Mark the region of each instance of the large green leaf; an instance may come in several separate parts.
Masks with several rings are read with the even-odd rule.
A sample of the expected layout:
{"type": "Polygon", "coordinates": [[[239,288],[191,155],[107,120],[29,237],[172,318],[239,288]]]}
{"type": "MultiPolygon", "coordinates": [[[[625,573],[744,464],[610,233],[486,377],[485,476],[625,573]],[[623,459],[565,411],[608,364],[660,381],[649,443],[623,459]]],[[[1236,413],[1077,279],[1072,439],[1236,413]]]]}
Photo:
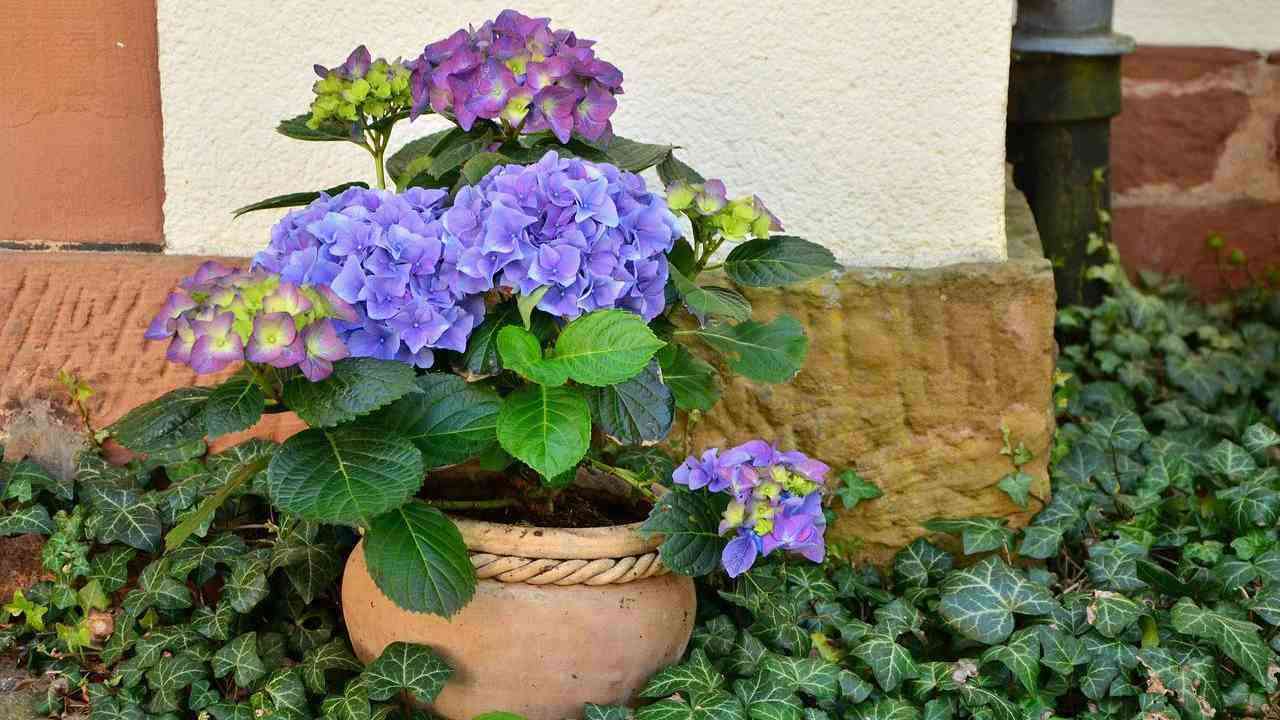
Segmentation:
{"type": "Polygon", "coordinates": [[[104,543],[121,542],[145,552],[154,552],[160,548],[161,524],[155,508],[144,500],[141,494],[132,490],[116,489],[100,486],[87,486],[84,495],[98,518],[96,528],[98,540],[104,543]]]}
{"type": "Polygon", "coordinates": [[[663,563],[673,571],[685,575],[703,575],[712,571],[718,566],[722,552],[727,542],[718,531],[719,522],[729,499],[725,494],[690,491],[675,487],[661,498],[641,528],[642,533],[664,535],[664,540],[658,551],[663,563]]]}
{"type": "Polygon", "coordinates": [[[834,700],[840,693],[839,682],[840,666],[820,658],[801,658],[771,654],[762,661],[762,672],[787,687],[820,701],[834,700]]]}
{"type": "Polygon", "coordinates": [[[810,279],[839,268],[832,253],[824,247],[798,237],[776,235],[768,238],[753,239],[734,248],[726,258],[724,265],[725,272],[735,282],[741,285],[757,287],[776,287],[810,279]]]}
{"type": "Polygon", "coordinates": [[[1257,463],[1247,450],[1228,440],[1223,440],[1203,455],[1207,466],[1213,472],[1231,481],[1237,482],[1244,479],[1258,468],[1257,463]]]}
{"type": "Polygon", "coordinates": [[[1131,411],[1125,410],[1113,415],[1095,421],[1089,425],[1089,434],[1105,447],[1110,447],[1123,452],[1135,450],[1148,439],[1149,433],[1138,416],[1131,411]]]}
{"type": "Polygon", "coordinates": [[[300,666],[305,684],[314,694],[324,694],[327,688],[326,675],[332,672],[359,672],[364,668],[349,649],[346,639],[336,638],[307,652],[300,666]]]}
{"type": "Polygon", "coordinates": [[[602,149],[610,162],[623,170],[637,173],[659,164],[668,158],[673,148],[669,145],[641,143],[619,136],[614,136],[602,149]]]}
{"type": "Polygon", "coordinates": [[[544,358],[540,342],[534,333],[520,326],[511,325],[502,328],[498,334],[497,345],[503,367],[514,372],[535,383],[549,387],[557,387],[565,384],[569,378],[567,367],[561,363],[544,358]]]}
{"type": "Polygon", "coordinates": [[[638,374],[665,343],[658,339],[640,316],[624,310],[601,310],[582,315],[565,326],[555,344],[553,361],[563,367],[570,378],[585,385],[600,386],[620,383],[638,374]]]}
{"type": "Polygon", "coordinates": [[[954,561],[951,556],[923,538],[918,538],[895,555],[893,566],[895,575],[904,583],[921,587],[925,587],[942,578],[952,569],[954,561]]]}
{"type": "Polygon", "coordinates": [[[694,355],[680,343],[672,342],[656,353],[662,372],[663,380],[670,390],[678,408],[688,411],[695,410],[708,411],[718,402],[720,395],[719,376],[714,367],[694,355]]]}
{"type": "Polygon", "coordinates": [[[420,501],[413,501],[374,519],[365,538],[364,553],[370,574],[380,590],[399,606],[414,612],[427,612],[447,617],[452,615],[468,602],[475,590],[476,580],[466,547],[459,532],[452,522],[438,510],[420,501]]]}
{"type": "Polygon", "coordinates": [[[152,453],[165,448],[188,443],[201,439],[205,433],[203,415],[211,390],[203,387],[186,387],[172,391],[152,401],[136,407],[106,429],[121,444],[135,452],[152,453]]]}
{"type": "Polygon", "coordinates": [[[1045,587],[1031,581],[999,559],[993,557],[966,568],[951,572],[941,584],[939,611],[948,624],[961,635],[970,639],[988,644],[1002,643],[1014,629],[1013,614],[1042,615],[1050,613],[1054,606],[1053,598],[1045,587]]]}
{"type": "Polygon", "coordinates": [[[374,427],[344,426],[338,428],[307,430],[288,439],[273,456],[267,470],[271,496],[279,508],[307,519],[337,524],[366,524],[374,517],[403,504],[421,487],[424,475],[422,456],[418,449],[407,439],[374,427]]]}
{"type": "Polygon", "coordinates": [[[231,573],[226,579],[223,589],[223,596],[234,610],[241,613],[247,613],[265,599],[269,590],[267,576],[269,564],[269,554],[264,548],[243,555],[232,562],[231,573]]]}
{"type": "Polygon", "coordinates": [[[301,375],[296,375],[284,384],[284,403],[311,427],[330,427],[347,422],[389,404],[407,394],[419,391],[413,381],[416,375],[413,367],[405,363],[361,357],[344,359],[335,363],[333,373],[323,381],[313,382],[301,375]]]}
{"type": "Polygon", "coordinates": [[[241,372],[214,388],[209,396],[205,412],[205,426],[207,435],[212,438],[246,429],[256,423],[260,419],[265,406],[265,397],[260,387],[248,373],[241,372]]]}
{"type": "Polygon", "coordinates": [[[591,417],[588,403],[577,389],[569,387],[549,387],[533,385],[516,390],[504,399],[498,415],[497,436],[503,449],[538,472],[546,479],[554,478],[573,468],[584,456],[589,446],[591,430],[591,417]]]}
{"type": "Polygon", "coordinates": [[[636,720],[749,720],[746,710],[737,698],[724,690],[709,693],[691,696],[688,700],[671,698],[658,701],[640,708],[636,713],[636,720]]]}
{"type": "Polygon", "coordinates": [[[675,266],[671,264],[669,271],[672,285],[679,294],[686,308],[704,324],[708,317],[715,317],[737,322],[751,318],[752,308],[750,302],[738,292],[728,288],[713,286],[701,286],[691,280],[678,270],[675,266]]]}
{"type": "Polygon", "coordinates": [[[360,181],[353,181],[339,184],[321,191],[307,191],[288,193],[271,197],[242,206],[232,211],[234,218],[255,211],[307,206],[317,199],[323,194],[332,197],[339,195],[351,187],[369,188],[368,184],[360,181]]]}
{"type": "Polygon", "coordinates": [[[406,395],[370,417],[368,422],[388,429],[410,440],[422,452],[425,468],[432,469],[455,465],[479,456],[497,444],[496,428],[501,399],[494,390],[484,385],[469,383],[457,375],[445,373],[426,373],[415,380],[421,392],[406,395]]]}
{"type": "Polygon", "coordinates": [[[420,702],[428,703],[434,701],[452,673],[452,668],[426,646],[402,642],[393,642],[384,648],[380,655],[363,672],[370,700],[389,700],[403,691],[409,692],[420,702]]]}
{"type": "Polygon", "coordinates": [[[1171,609],[1170,618],[1174,629],[1181,633],[1213,641],[1222,652],[1269,692],[1274,691],[1276,684],[1276,674],[1280,673],[1273,653],[1259,635],[1260,628],[1252,623],[1199,607],[1191,599],[1183,597],[1171,609]]]}
{"type": "Polygon", "coordinates": [[[737,680],[733,684],[733,693],[746,709],[750,720],[803,720],[803,706],[791,687],[766,673],[760,673],[751,677],[737,680]]]}
{"type": "Polygon", "coordinates": [[[768,383],[782,383],[790,381],[799,371],[807,354],[808,340],[801,325],[792,317],[784,315],[767,324],[749,321],[734,325],[712,324],[703,329],[680,331],[676,334],[692,334],[699,337],[724,355],[730,368],[751,380],[768,383]]]}
{"type": "Polygon", "coordinates": [[[671,391],[664,383],[656,361],[652,361],[641,373],[619,384],[590,389],[586,394],[595,423],[606,436],[623,445],[651,445],[666,438],[674,420],[675,402],[671,391]]]}

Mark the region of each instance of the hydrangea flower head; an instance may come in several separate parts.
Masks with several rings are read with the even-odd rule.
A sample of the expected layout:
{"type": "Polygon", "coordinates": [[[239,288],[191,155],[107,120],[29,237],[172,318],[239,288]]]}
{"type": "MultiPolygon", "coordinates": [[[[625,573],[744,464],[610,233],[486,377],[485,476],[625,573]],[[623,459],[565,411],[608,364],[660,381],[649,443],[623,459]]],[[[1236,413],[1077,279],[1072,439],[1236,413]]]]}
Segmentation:
{"type": "MultiPolygon", "coordinates": [[[[424,368],[434,364],[433,348],[463,351],[472,329],[484,318],[483,298],[448,282],[442,270],[446,253],[445,228],[441,220],[446,192],[413,187],[402,194],[354,187],[336,196],[322,195],[305,208],[289,213],[273,227],[269,247],[254,257],[254,267],[278,273],[285,282],[314,285],[321,297],[310,302],[349,309],[335,324],[335,338],[354,355],[407,362],[424,368]]],[[[318,338],[316,347],[331,345],[327,333],[322,344],[318,338]]],[[[279,300],[282,307],[293,301],[279,300]]]]}
{"type": "Polygon", "coordinates": [[[315,94],[307,124],[312,129],[318,129],[322,124],[335,121],[351,125],[354,137],[359,135],[361,118],[373,121],[407,110],[413,101],[410,90],[411,71],[407,65],[399,61],[389,62],[384,59],[373,60],[367,48],[363,44],[352,51],[344,63],[331,69],[316,63],[314,70],[320,79],[312,86],[315,94]]]}
{"type": "Polygon", "coordinates": [[[736,241],[744,239],[749,235],[758,238],[768,238],[771,232],[783,231],[782,223],[764,204],[758,196],[746,196],[729,201],[724,181],[709,178],[700,184],[681,180],[672,183],[666,187],[667,203],[672,210],[688,212],[693,215],[709,218],[711,224],[722,233],[725,238],[736,241]]]}
{"type": "Polygon", "coordinates": [[[608,164],[561,157],[551,150],[532,166],[510,165],[497,166],[477,184],[460,188],[452,206],[441,217],[447,235],[441,268],[452,285],[470,293],[499,288],[527,295],[541,288],[547,288],[537,307],[555,316],[571,319],[592,310],[615,308],[629,309],[650,320],[663,310],[668,268],[664,257],[680,234],[676,219],[662,199],[647,190],[641,177],[608,164]]]}
{"type": "Polygon", "coordinates": [[[354,309],[323,287],[296,284],[262,269],[246,272],[211,261],[202,264],[193,275],[181,281],[152,321],[145,335],[148,340],[169,340],[167,357],[170,361],[188,365],[198,373],[214,373],[242,360],[270,365],[277,368],[298,367],[312,380],[324,379],[332,370],[331,361],[349,356],[345,345],[325,347],[324,358],[328,366],[307,365],[313,354],[304,340],[309,336],[333,332],[333,323],[355,318],[354,309]]]}
{"type": "Polygon", "coordinates": [[[569,30],[551,30],[549,18],[530,18],[509,8],[476,29],[460,30],[445,39],[427,45],[420,57],[410,63],[412,74],[413,118],[428,108],[440,113],[451,113],[464,130],[469,130],[478,118],[502,121],[527,133],[550,130],[563,143],[575,132],[591,141],[611,136],[610,116],[616,108],[615,95],[622,93],[622,74],[615,66],[596,57],[593,49],[594,41],[582,39],[569,30]]]}
{"type": "Polygon", "coordinates": [[[814,562],[821,562],[825,555],[824,535],[825,525],[822,502],[829,466],[796,451],[783,452],[763,440],[753,440],[728,450],[709,449],[700,457],[690,456],[673,473],[673,482],[691,489],[729,494],[730,499],[719,526],[719,534],[732,536],[722,553],[721,564],[732,578],[747,571],[757,559],[778,550],[797,553],[814,562]]]}

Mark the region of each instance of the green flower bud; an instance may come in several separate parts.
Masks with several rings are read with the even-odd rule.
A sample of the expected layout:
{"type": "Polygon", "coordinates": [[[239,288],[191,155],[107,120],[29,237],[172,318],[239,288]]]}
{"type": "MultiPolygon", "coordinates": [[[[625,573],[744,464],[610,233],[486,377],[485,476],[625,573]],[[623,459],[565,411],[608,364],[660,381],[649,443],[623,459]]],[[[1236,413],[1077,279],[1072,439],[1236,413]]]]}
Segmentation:
{"type": "Polygon", "coordinates": [[[690,207],[694,198],[695,190],[690,184],[682,180],[671,184],[666,189],[667,199],[667,203],[670,209],[674,211],[680,211],[690,207]]]}

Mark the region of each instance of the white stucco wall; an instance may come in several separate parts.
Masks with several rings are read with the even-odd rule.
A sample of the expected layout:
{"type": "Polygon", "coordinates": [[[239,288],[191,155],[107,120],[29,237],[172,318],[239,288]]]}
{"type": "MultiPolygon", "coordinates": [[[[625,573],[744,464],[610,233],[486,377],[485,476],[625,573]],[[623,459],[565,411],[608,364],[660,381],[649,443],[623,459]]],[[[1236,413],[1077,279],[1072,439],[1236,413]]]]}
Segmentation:
{"type": "Polygon", "coordinates": [[[1268,51],[1280,48],[1280,0],[1117,0],[1115,12],[1114,25],[1117,31],[1133,36],[1139,43],[1162,45],[1216,46],[1268,51]]]}
{"type": "MultiPolygon", "coordinates": [[[[759,193],[792,232],[830,246],[846,265],[919,267],[1004,259],[1003,164],[1008,51],[1013,0],[859,0],[855,3],[814,0],[633,0],[626,2],[385,0],[353,10],[301,0],[230,0],[213,4],[159,0],[158,13],[166,172],[165,230],[168,253],[249,254],[264,244],[277,213],[257,213],[231,222],[229,210],[271,195],[320,188],[372,175],[368,155],[353,146],[293,142],[272,132],[276,121],[308,109],[313,63],[338,64],[352,47],[365,42],[375,55],[415,57],[425,45],[469,23],[477,24],[510,5],[599,41],[598,53],[624,70],[626,92],[614,117],[615,131],[633,139],[682,145],[684,159],[707,175],[724,177],[732,194],[759,193]]],[[[438,127],[421,120],[400,130],[399,143],[438,127]]]]}

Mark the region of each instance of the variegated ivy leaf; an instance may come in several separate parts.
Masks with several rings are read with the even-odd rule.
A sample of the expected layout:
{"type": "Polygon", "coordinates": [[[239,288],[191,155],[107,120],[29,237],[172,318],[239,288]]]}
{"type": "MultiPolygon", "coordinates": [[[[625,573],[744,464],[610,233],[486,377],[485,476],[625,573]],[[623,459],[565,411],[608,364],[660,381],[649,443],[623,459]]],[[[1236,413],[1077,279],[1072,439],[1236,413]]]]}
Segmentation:
{"type": "Polygon", "coordinates": [[[305,532],[281,533],[280,538],[272,549],[270,567],[272,571],[283,568],[291,584],[305,602],[309,605],[319,593],[330,586],[341,572],[341,562],[336,549],[330,544],[317,542],[319,528],[314,523],[299,521],[307,527],[305,532]]]}
{"type": "Polygon", "coordinates": [[[1228,516],[1235,527],[1242,532],[1248,532],[1257,528],[1268,528],[1274,526],[1280,517],[1280,493],[1273,489],[1270,483],[1262,480],[1250,480],[1217,492],[1217,500],[1225,501],[1228,516]]]}
{"type": "Polygon", "coordinates": [[[97,539],[104,544],[121,542],[145,552],[156,552],[160,547],[162,527],[155,508],[145,501],[139,492],[132,490],[106,487],[98,485],[87,485],[84,494],[98,518],[96,526],[97,539]]]}
{"type": "Polygon", "coordinates": [[[145,674],[152,693],[149,711],[153,713],[162,713],[175,711],[179,709],[182,696],[181,692],[197,680],[207,676],[207,665],[202,661],[190,653],[181,653],[162,658],[145,674]]]}
{"type": "Polygon", "coordinates": [[[147,714],[140,705],[126,698],[104,695],[93,700],[90,720],[146,720],[147,714]]]}
{"type": "Polygon", "coordinates": [[[617,705],[602,705],[590,703],[586,703],[583,708],[584,720],[628,720],[631,716],[631,710],[625,706],[617,705]]]}
{"type": "Polygon", "coordinates": [[[727,669],[737,675],[753,675],[758,671],[762,662],[769,654],[768,648],[757,638],[747,630],[743,629],[739,631],[734,647],[728,659],[727,669]]]}
{"type": "Polygon", "coordinates": [[[943,551],[923,538],[918,538],[895,555],[893,565],[894,573],[898,580],[906,584],[925,587],[942,578],[953,566],[953,559],[950,554],[943,551]]]}
{"type": "Polygon", "coordinates": [[[402,691],[408,691],[419,701],[429,703],[435,699],[452,673],[452,668],[426,646],[402,642],[394,642],[387,646],[377,658],[364,671],[362,676],[366,684],[368,697],[374,700],[388,700],[402,691]]]}
{"type": "Polygon", "coordinates": [[[1085,564],[1091,580],[1099,588],[1121,592],[1130,592],[1145,588],[1146,584],[1137,575],[1136,555],[1132,554],[1128,548],[1115,541],[1105,541],[1089,546],[1089,558],[1085,564]]]}
{"type": "Polygon", "coordinates": [[[1280,446],[1280,434],[1265,424],[1257,423],[1247,427],[1241,438],[1244,447],[1251,453],[1258,456],[1264,455],[1269,448],[1280,446]]]}
{"type": "Polygon", "coordinates": [[[301,677],[301,671],[296,667],[275,671],[262,687],[270,698],[274,714],[289,718],[306,718],[311,714],[307,698],[306,688],[301,677]]]}
{"type": "Polygon", "coordinates": [[[776,678],[766,673],[759,673],[754,676],[737,680],[733,685],[733,693],[747,711],[750,720],[803,720],[803,706],[792,688],[779,682],[776,678]]]}
{"type": "MultiPolygon", "coordinates": [[[[1206,708],[1214,708],[1207,693],[1217,681],[1213,661],[1202,655],[1176,658],[1165,648],[1154,647],[1142,649],[1138,654],[1139,663],[1155,678],[1161,686],[1174,693],[1182,707],[1193,717],[1206,719],[1213,716],[1213,712],[1205,713],[1206,708]]],[[[1155,683],[1148,682],[1148,688],[1155,683]]]]}
{"type": "Polygon", "coordinates": [[[802,603],[809,603],[834,600],[836,596],[836,589],[821,566],[808,564],[790,564],[785,567],[784,575],[786,580],[789,596],[802,603]]]}
{"type": "Polygon", "coordinates": [[[35,504],[16,508],[6,513],[0,514],[0,536],[8,536],[32,533],[44,535],[51,535],[55,529],[54,524],[46,508],[39,504],[35,504]]]}
{"type": "Polygon", "coordinates": [[[1266,622],[1274,626],[1280,625],[1280,586],[1268,585],[1254,597],[1249,605],[1249,609],[1256,614],[1266,622]]]}
{"type": "Polygon", "coordinates": [[[258,637],[256,632],[248,632],[237,637],[225,645],[214,654],[211,661],[214,677],[220,678],[233,674],[236,685],[242,688],[249,688],[268,671],[258,653],[258,637]]]}
{"type": "Polygon", "coordinates": [[[1058,554],[1063,537],[1063,532],[1061,528],[1046,526],[1031,526],[1023,529],[1022,538],[1017,550],[1018,554],[1024,557],[1036,559],[1047,559],[1058,554]]]}
{"type": "Polygon", "coordinates": [[[1070,675],[1074,670],[1075,666],[1085,664],[1089,659],[1083,642],[1072,634],[1048,625],[1038,625],[1033,628],[1037,633],[1042,653],[1040,662],[1052,671],[1060,675],[1070,675]]]}
{"type": "Polygon", "coordinates": [[[356,673],[362,670],[363,666],[352,653],[345,639],[337,638],[306,653],[300,666],[303,679],[307,686],[313,693],[322,694],[327,691],[326,672],[341,672],[356,673]]]}
{"type": "Polygon", "coordinates": [[[247,553],[232,561],[230,574],[227,578],[223,590],[224,597],[236,612],[246,613],[264,599],[268,592],[267,572],[269,559],[266,550],[261,549],[247,553]]]}
{"type": "Polygon", "coordinates": [[[840,666],[819,658],[785,656],[776,654],[771,654],[762,661],[762,673],[776,682],[819,701],[834,700],[840,693],[839,680],[840,666]]]}
{"type": "MultiPolygon", "coordinates": [[[[208,488],[219,488],[225,485],[245,467],[261,460],[269,460],[280,447],[279,444],[260,438],[254,438],[226,449],[209,457],[206,464],[207,471],[209,475],[208,488]]],[[[267,471],[265,467],[250,478],[235,495],[250,491],[263,495],[267,495],[266,480],[267,471]]]]}
{"type": "Polygon", "coordinates": [[[326,720],[370,720],[372,710],[369,699],[368,691],[362,677],[357,677],[349,681],[341,695],[334,695],[325,699],[321,706],[322,713],[326,720]]]}
{"type": "Polygon", "coordinates": [[[221,695],[206,678],[193,682],[189,689],[187,704],[189,710],[196,712],[213,706],[221,701],[221,695]]]}
{"type": "Polygon", "coordinates": [[[1181,598],[1171,610],[1171,620],[1175,630],[1191,636],[1212,640],[1222,652],[1269,692],[1276,688],[1276,675],[1280,670],[1274,654],[1259,636],[1259,627],[1251,622],[1237,619],[1210,610],[1199,608],[1190,598],[1181,598]]]}
{"type": "Polygon", "coordinates": [[[929,531],[961,535],[964,552],[969,555],[1003,549],[1011,543],[1014,533],[1006,527],[1007,519],[977,517],[979,518],[949,519],[936,519],[925,522],[924,527],[929,531]]]}
{"type": "Polygon", "coordinates": [[[114,630],[104,645],[99,657],[103,664],[108,666],[114,665],[136,642],[138,638],[137,622],[131,615],[125,614],[116,619],[114,630]]]}
{"type": "Polygon", "coordinates": [[[1138,416],[1133,411],[1125,410],[1097,420],[1089,425],[1088,433],[1103,446],[1122,452],[1134,451],[1149,438],[1149,433],[1138,416]]]}
{"type": "Polygon", "coordinates": [[[967,568],[951,572],[941,584],[939,610],[949,625],[964,637],[988,644],[1002,643],[1014,629],[1013,614],[1046,615],[1052,612],[1055,605],[1053,598],[1044,586],[1026,579],[1021,573],[999,559],[992,557],[967,568]]]}
{"type": "Polygon", "coordinates": [[[192,656],[201,657],[206,653],[206,643],[204,638],[192,628],[187,626],[164,626],[153,629],[138,639],[134,646],[135,657],[142,666],[149,668],[155,665],[166,651],[173,652],[191,651],[192,656]]]}
{"type": "Polygon", "coordinates": [[[977,683],[970,682],[959,685],[956,692],[963,706],[970,711],[971,715],[977,717],[993,717],[999,720],[1021,720],[1023,716],[1019,711],[1018,707],[1006,698],[1003,689],[997,691],[977,683]]]}
{"type": "Polygon", "coordinates": [[[224,599],[215,606],[205,605],[198,608],[193,613],[191,627],[203,636],[211,640],[224,641],[230,637],[236,616],[236,612],[228,600],[224,599]]]}
{"type": "Polygon", "coordinates": [[[1228,440],[1223,440],[1203,455],[1210,471],[1231,481],[1240,481],[1245,479],[1258,468],[1257,464],[1253,457],[1243,448],[1228,440]]]}
{"type": "Polygon", "coordinates": [[[22,459],[9,469],[9,483],[24,485],[35,491],[47,491],[55,497],[65,501],[71,501],[74,496],[74,478],[63,480],[56,478],[41,466],[30,459],[22,459]]]}
{"type": "Polygon", "coordinates": [[[924,617],[920,610],[899,598],[877,608],[873,611],[876,622],[876,632],[895,638],[907,632],[918,634],[923,630],[924,617]]]}
{"type": "Polygon", "coordinates": [[[76,483],[80,486],[81,490],[90,485],[120,488],[136,489],[142,486],[143,474],[136,464],[121,466],[112,465],[96,453],[85,451],[78,456],[75,474],[76,483]]]}
{"type": "Polygon", "coordinates": [[[636,720],[748,720],[747,712],[738,699],[726,691],[719,690],[708,693],[691,695],[688,699],[671,699],[661,700],[638,709],[636,713],[636,720]]]}
{"type": "Polygon", "coordinates": [[[1088,482],[1102,467],[1105,461],[1105,452],[1089,438],[1081,438],[1074,443],[1066,455],[1054,465],[1053,471],[1056,476],[1061,476],[1080,483],[1088,482]]]}
{"type": "Polygon", "coordinates": [[[170,574],[177,579],[185,579],[193,570],[200,569],[203,575],[209,575],[217,564],[228,565],[246,552],[246,546],[239,536],[232,533],[223,533],[203,541],[191,537],[181,546],[168,553],[170,560],[170,574]]]}
{"type": "Polygon", "coordinates": [[[1233,559],[1218,564],[1212,570],[1212,576],[1222,587],[1226,592],[1234,592],[1245,587],[1258,578],[1258,571],[1251,562],[1233,559]]]}
{"type": "Polygon", "coordinates": [[[1014,633],[1006,644],[992,647],[985,651],[980,658],[983,663],[998,662],[1004,665],[1019,681],[1029,694],[1033,695],[1037,693],[1041,652],[1041,647],[1036,628],[1025,628],[1014,633]]]}
{"type": "Polygon", "coordinates": [[[701,649],[694,649],[685,662],[665,668],[652,677],[639,693],[641,697],[652,698],[666,697],[678,692],[685,692],[697,694],[708,694],[724,688],[725,678],[714,666],[701,649]]]}
{"type": "Polygon", "coordinates": [[[1114,639],[1135,622],[1142,613],[1140,606],[1128,597],[1114,592],[1098,590],[1093,592],[1093,600],[1086,609],[1088,623],[1096,628],[1105,637],[1114,639]]]}
{"type": "Polygon", "coordinates": [[[735,648],[735,637],[737,629],[732,620],[727,615],[719,615],[695,628],[691,642],[693,646],[703,649],[709,656],[718,658],[730,656],[735,648]]]}
{"type": "Polygon", "coordinates": [[[878,683],[884,691],[891,692],[906,680],[916,677],[918,671],[909,650],[896,642],[895,638],[882,632],[871,632],[851,651],[870,668],[878,683]]]}
{"type": "Polygon", "coordinates": [[[857,720],[921,720],[920,710],[917,706],[902,699],[888,697],[873,701],[869,701],[859,705],[851,716],[857,720]]]}
{"type": "Polygon", "coordinates": [[[163,558],[153,561],[140,572],[138,586],[127,595],[123,604],[126,613],[135,618],[140,616],[149,609],[153,607],[163,610],[183,609],[191,606],[191,596],[188,587],[171,577],[168,572],[168,560],[163,558]]]}

